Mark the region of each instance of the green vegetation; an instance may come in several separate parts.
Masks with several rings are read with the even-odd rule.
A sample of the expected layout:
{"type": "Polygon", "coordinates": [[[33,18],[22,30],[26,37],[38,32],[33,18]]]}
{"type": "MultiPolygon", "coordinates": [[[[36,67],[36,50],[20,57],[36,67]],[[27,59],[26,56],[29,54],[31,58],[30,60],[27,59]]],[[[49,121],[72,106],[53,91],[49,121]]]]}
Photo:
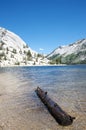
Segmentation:
{"type": "Polygon", "coordinates": [[[20,65],[20,62],[16,62],[15,65],[20,65]]]}
{"type": "Polygon", "coordinates": [[[0,54],[0,61],[5,55],[5,53],[3,52],[1,53],[0,54]]]}
{"type": "Polygon", "coordinates": [[[15,55],[11,54],[11,58],[14,58],[14,56],[15,55]]]}
{"type": "Polygon", "coordinates": [[[8,57],[4,56],[4,60],[7,60],[7,58],[8,57]]]}
{"type": "Polygon", "coordinates": [[[86,56],[86,51],[81,51],[76,54],[73,53],[69,55],[65,56],[55,55],[51,58],[49,59],[51,59],[50,64],[86,64],[86,59],[84,60],[80,60],[81,55],[82,56],[86,56]]]}
{"type": "Polygon", "coordinates": [[[4,44],[1,40],[0,42],[0,50],[3,50],[3,46],[4,44]]]}
{"type": "Polygon", "coordinates": [[[28,48],[28,45],[23,45],[23,48],[28,48]]]}
{"type": "Polygon", "coordinates": [[[32,57],[32,55],[30,51],[31,50],[28,50],[27,55],[27,56],[32,57]]]}
{"type": "Polygon", "coordinates": [[[1,41],[1,46],[3,46],[5,44],[1,39],[0,43],[1,41]]]}
{"type": "Polygon", "coordinates": [[[27,58],[25,57],[23,57],[23,63],[27,64],[27,58]]]}
{"type": "Polygon", "coordinates": [[[20,49],[19,53],[22,54],[22,51],[20,49]]]}
{"type": "Polygon", "coordinates": [[[77,54],[78,56],[82,55],[86,56],[86,50],[84,51],[77,52],[79,53],[77,54]]]}
{"type": "Polygon", "coordinates": [[[43,57],[43,55],[38,53],[37,56],[38,57],[43,57]]]}
{"type": "Polygon", "coordinates": [[[28,54],[27,53],[24,49],[24,54],[28,54]]]}
{"type": "Polygon", "coordinates": [[[67,57],[62,57],[62,60],[61,60],[63,64],[82,64],[86,63],[86,60],[80,60],[81,55],[82,56],[85,56],[86,55],[86,51],[81,51],[76,54],[72,53],[72,54],[65,56],[67,57]]]}
{"type": "Polygon", "coordinates": [[[73,64],[76,58],[77,58],[77,54],[72,54],[74,53],[71,54],[64,57],[62,57],[62,63],[65,64],[73,64]]]}
{"type": "Polygon", "coordinates": [[[32,59],[32,55],[29,49],[26,55],[27,55],[27,60],[31,60],[32,59]]]}
{"type": "Polygon", "coordinates": [[[3,48],[4,47],[0,46],[0,50],[3,50],[3,48]]]}
{"type": "Polygon", "coordinates": [[[9,51],[8,47],[7,46],[6,50],[9,51]]]}
{"type": "Polygon", "coordinates": [[[86,64],[86,59],[81,61],[80,60],[80,64],[86,64]]]}
{"type": "Polygon", "coordinates": [[[51,60],[49,63],[49,64],[54,65],[55,63],[55,61],[51,60]]]}
{"type": "Polygon", "coordinates": [[[61,60],[62,57],[60,56],[55,60],[56,62],[56,64],[61,64],[62,63],[61,60]]]}
{"type": "Polygon", "coordinates": [[[15,55],[17,53],[16,49],[13,49],[12,53],[13,52],[15,55]]]}
{"type": "Polygon", "coordinates": [[[61,58],[62,60],[62,55],[61,57],[58,53],[58,55],[54,55],[51,59],[50,57],[50,62],[48,63],[53,64],[62,64],[61,58]]]}
{"type": "Polygon", "coordinates": [[[34,65],[36,65],[35,60],[33,64],[34,65]]]}
{"type": "Polygon", "coordinates": [[[53,56],[48,59],[50,60],[56,60],[59,56],[59,54],[55,54],[57,55],[53,55],[53,56]]]}

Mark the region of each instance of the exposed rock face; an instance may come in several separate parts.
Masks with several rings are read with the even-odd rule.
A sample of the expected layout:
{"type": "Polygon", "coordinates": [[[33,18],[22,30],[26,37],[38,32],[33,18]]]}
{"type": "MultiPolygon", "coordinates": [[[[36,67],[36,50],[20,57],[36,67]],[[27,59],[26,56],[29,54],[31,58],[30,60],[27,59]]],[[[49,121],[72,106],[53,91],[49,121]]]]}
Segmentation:
{"type": "Polygon", "coordinates": [[[51,53],[45,57],[46,56],[41,55],[34,51],[29,47],[27,45],[19,36],[3,28],[0,28],[0,65],[1,67],[6,66],[23,65],[21,66],[28,65],[41,65],[58,64],[86,64],[86,39],[83,39],[76,42],[68,45],[66,46],[61,46],[56,49],[51,53]]]}
{"type": "Polygon", "coordinates": [[[59,47],[56,49],[46,57],[51,60],[52,60],[52,63],[61,64],[86,64],[86,39],[81,39],[83,40],[80,40],[74,43],[70,44],[66,46],[63,46],[59,47]]]}
{"type": "Polygon", "coordinates": [[[48,63],[48,60],[41,55],[40,55],[36,52],[31,49],[31,48],[27,46],[25,42],[18,36],[15,34],[3,28],[0,28],[0,66],[7,66],[22,65],[35,65],[44,64],[48,63]]]}

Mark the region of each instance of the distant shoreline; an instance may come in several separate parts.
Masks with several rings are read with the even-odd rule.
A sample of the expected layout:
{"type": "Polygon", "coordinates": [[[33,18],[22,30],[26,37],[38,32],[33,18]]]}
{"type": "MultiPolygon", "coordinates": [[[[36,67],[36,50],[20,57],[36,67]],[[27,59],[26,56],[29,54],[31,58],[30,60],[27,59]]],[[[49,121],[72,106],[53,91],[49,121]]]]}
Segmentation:
{"type": "Polygon", "coordinates": [[[7,67],[28,67],[33,66],[31,67],[39,66],[37,67],[42,66],[66,66],[68,64],[59,64],[55,65],[14,65],[4,66],[0,66],[0,68],[4,67],[2,68],[7,67]]]}
{"type": "Polygon", "coordinates": [[[44,66],[42,67],[47,66],[64,66],[77,65],[86,65],[86,64],[68,64],[70,65],[66,64],[59,64],[55,65],[16,65],[4,66],[0,66],[0,68],[4,68],[13,67],[37,67],[44,66]]]}

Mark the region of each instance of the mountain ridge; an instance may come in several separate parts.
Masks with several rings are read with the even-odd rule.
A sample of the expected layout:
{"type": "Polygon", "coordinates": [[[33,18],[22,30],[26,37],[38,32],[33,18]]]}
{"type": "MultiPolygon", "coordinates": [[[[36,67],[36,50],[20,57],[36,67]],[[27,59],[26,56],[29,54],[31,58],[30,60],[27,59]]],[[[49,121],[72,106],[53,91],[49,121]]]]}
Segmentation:
{"type": "Polygon", "coordinates": [[[82,39],[80,40],[79,40],[71,44],[65,46],[61,46],[57,48],[46,57],[54,62],[51,63],[57,62],[56,63],[56,64],[60,63],[61,64],[73,64],[86,63],[86,39],[82,39]]]}
{"type": "Polygon", "coordinates": [[[49,54],[47,56],[43,55],[40,54],[30,48],[19,36],[12,32],[4,28],[1,28],[0,26],[0,65],[1,67],[8,66],[13,66],[18,65],[22,66],[31,65],[49,65],[54,64],[52,65],[63,64],[86,64],[86,39],[82,39],[68,45],[64,46],[60,46],[53,51],[49,54]]]}

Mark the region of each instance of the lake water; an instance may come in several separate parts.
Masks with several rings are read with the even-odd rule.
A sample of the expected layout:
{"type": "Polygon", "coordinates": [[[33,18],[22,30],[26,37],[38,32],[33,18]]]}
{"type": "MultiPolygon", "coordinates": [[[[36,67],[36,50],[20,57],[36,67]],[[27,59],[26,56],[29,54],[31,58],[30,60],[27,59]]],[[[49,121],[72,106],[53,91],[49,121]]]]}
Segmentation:
{"type": "Polygon", "coordinates": [[[86,65],[72,65],[70,66],[42,66],[22,67],[0,68],[0,130],[86,130],[86,65]],[[41,87],[43,90],[48,92],[49,97],[53,99],[60,107],[70,115],[76,117],[72,125],[66,127],[60,126],[50,114],[44,105],[37,96],[34,90],[38,87],[37,86],[41,87]]]}

